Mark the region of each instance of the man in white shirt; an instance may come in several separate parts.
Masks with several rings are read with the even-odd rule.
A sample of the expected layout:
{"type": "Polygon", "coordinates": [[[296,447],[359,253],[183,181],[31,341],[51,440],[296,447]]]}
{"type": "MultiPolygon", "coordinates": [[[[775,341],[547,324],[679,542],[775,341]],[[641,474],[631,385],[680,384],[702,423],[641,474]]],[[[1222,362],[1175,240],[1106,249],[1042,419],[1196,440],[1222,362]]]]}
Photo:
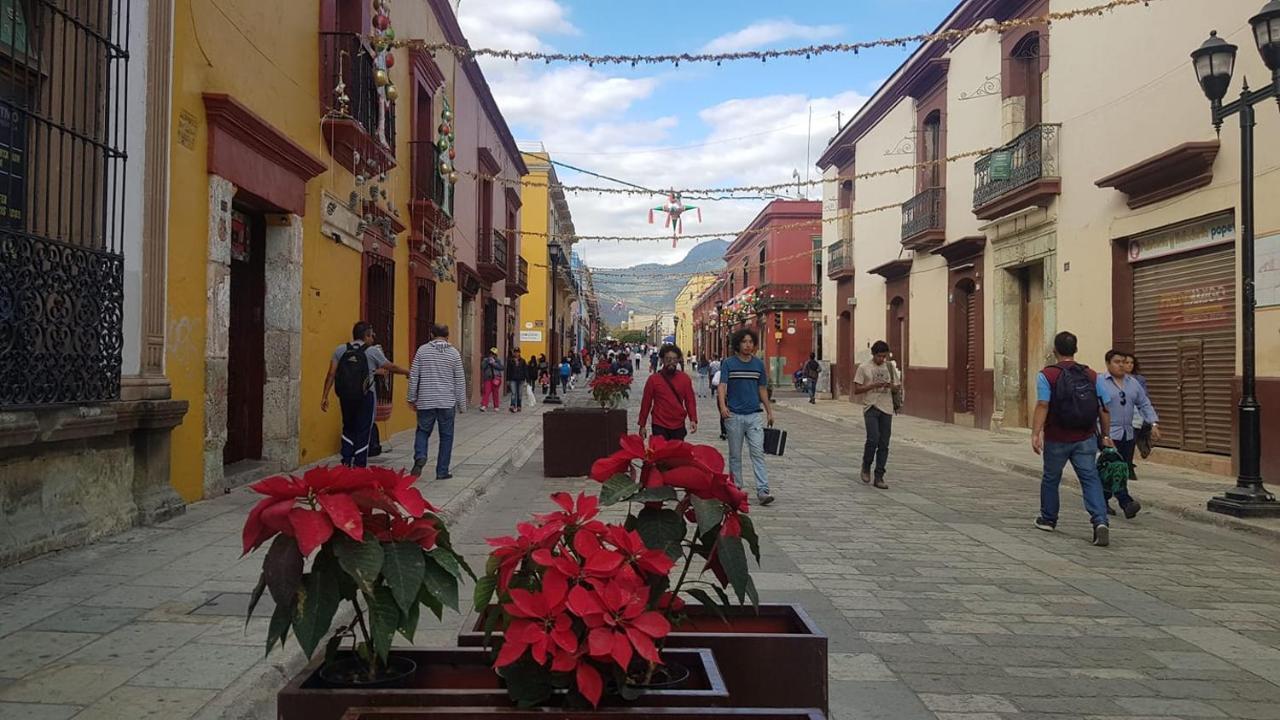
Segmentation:
{"type": "Polygon", "coordinates": [[[862,396],[866,434],[861,471],[861,478],[864,483],[872,483],[872,464],[874,460],[874,486],[886,490],[885,475],[893,417],[895,412],[892,391],[898,383],[889,363],[890,347],[885,341],[877,341],[871,348],[872,360],[858,366],[854,379],[854,393],[862,396]]]}
{"type": "Polygon", "coordinates": [[[432,339],[420,347],[414,357],[410,370],[407,400],[417,413],[418,423],[415,438],[414,465],[410,473],[416,477],[420,475],[427,461],[428,443],[434,427],[438,422],[440,430],[440,443],[436,466],[436,479],[451,479],[450,464],[454,432],[455,412],[465,412],[467,401],[464,371],[459,351],[448,342],[449,328],[443,324],[432,327],[432,339]]]}

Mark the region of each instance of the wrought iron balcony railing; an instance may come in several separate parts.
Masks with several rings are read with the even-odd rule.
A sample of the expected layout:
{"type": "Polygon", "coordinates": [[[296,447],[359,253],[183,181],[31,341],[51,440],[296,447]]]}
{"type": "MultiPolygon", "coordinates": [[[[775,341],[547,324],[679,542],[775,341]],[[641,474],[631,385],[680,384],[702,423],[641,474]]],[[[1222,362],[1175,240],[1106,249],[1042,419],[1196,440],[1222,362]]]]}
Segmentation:
{"type": "Polygon", "coordinates": [[[853,272],[852,243],[847,240],[842,240],[828,246],[827,265],[827,273],[829,278],[835,278],[853,272]]]}
{"type": "Polygon", "coordinates": [[[435,203],[436,207],[447,212],[445,192],[446,180],[439,175],[438,167],[440,152],[435,143],[429,140],[417,140],[409,142],[412,158],[412,174],[413,200],[429,200],[435,203]]]}
{"type": "Polygon", "coordinates": [[[907,246],[926,245],[932,242],[941,243],[945,238],[945,188],[937,187],[927,189],[902,205],[902,221],[901,240],[907,246]]]}
{"type": "Polygon", "coordinates": [[[1013,192],[1042,179],[1059,177],[1059,144],[1060,124],[1042,124],[1031,128],[1006,145],[979,159],[975,164],[975,184],[973,205],[976,211],[1013,192]]]}
{"type": "Polygon", "coordinates": [[[327,142],[334,143],[334,156],[355,171],[371,174],[368,170],[382,172],[395,164],[396,132],[395,102],[387,102],[375,79],[377,71],[372,55],[360,36],[354,33],[320,32],[320,47],[322,70],[321,94],[327,142]],[[355,159],[358,154],[369,163],[358,168],[355,159]],[[351,134],[363,135],[366,142],[361,142],[351,134]]]}
{"type": "Polygon", "coordinates": [[[784,284],[774,283],[761,286],[758,291],[758,304],[761,309],[798,308],[816,307],[821,302],[821,290],[819,285],[810,283],[794,284],[784,284]]]}

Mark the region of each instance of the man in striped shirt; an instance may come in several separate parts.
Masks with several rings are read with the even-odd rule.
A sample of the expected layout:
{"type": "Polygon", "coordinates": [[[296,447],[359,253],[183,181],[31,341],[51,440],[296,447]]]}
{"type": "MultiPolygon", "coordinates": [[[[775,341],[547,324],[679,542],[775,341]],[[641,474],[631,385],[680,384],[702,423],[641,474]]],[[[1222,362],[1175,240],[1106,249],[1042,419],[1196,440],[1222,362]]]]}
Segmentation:
{"type": "Polygon", "coordinates": [[[435,425],[439,424],[440,442],[436,466],[436,479],[448,479],[452,477],[449,471],[454,433],[455,412],[465,412],[467,401],[463,366],[459,351],[448,342],[449,327],[435,324],[432,329],[432,339],[419,348],[411,364],[407,400],[417,413],[418,421],[415,437],[414,463],[411,473],[416,477],[420,475],[427,461],[428,441],[435,425]]]}

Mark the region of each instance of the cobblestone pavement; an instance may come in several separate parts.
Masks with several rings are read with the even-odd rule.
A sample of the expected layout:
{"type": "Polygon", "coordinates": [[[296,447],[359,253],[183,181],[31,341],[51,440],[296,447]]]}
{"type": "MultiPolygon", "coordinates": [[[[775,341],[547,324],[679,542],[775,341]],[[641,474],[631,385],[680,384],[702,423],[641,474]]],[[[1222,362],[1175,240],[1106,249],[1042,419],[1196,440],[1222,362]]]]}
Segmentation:
{"type": "MultiPolygon", "coordinates": [[[[865,486],[855,478],[862,436],[844,426],[779,408],[778,425],[790,431],[787,457],[768,459],[776,504],[752,511],[764,539],[764,563],[755,576],[765,600],[801,602],[830,637],[831,715],[840,720],[973,720],[1095,718],[1113,720],[1219,718],[1280,719],[1280,546],[1157,511],[1115,524],[1110,548],[1094,548],[1077,486],[1064,481],[1062,524],[1050,535],[1032,528],[1039,497],[1024,478],[904,446],[891,449],[888,492],[865,486]]],[[[484,557],[483,538],[509,534],[518,519],[550,508],[550,492],[592,488],[592,482],[542,479],[539,452],[468,517],[455,536],[469,557],[484,557]]],[[[457,620],[427,632],[432,643],[451,644],[457,620]]],[[[703,398],[704,428],[715,429],[712,401],[703,398]]],[[[691,440],[724,445],[705,429],[691,440]]]]}

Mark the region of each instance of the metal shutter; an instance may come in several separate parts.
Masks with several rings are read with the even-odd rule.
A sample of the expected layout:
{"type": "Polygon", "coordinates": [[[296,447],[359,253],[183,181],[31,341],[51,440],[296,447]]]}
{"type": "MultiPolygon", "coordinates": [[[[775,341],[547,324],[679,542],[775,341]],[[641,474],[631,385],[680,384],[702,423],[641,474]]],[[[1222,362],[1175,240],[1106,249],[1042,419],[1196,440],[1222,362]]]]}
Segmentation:
{"type": "Polygon", "coordinates": [[[1232,383],[1235,366],[1236,283],[1233,245],[1221,250],[1134,265],[1134,324],[1136,352],[1154,404],[1161,418],[1162,446],[1188,451],[1230,454],[1232,447],[1232,383]]]}

